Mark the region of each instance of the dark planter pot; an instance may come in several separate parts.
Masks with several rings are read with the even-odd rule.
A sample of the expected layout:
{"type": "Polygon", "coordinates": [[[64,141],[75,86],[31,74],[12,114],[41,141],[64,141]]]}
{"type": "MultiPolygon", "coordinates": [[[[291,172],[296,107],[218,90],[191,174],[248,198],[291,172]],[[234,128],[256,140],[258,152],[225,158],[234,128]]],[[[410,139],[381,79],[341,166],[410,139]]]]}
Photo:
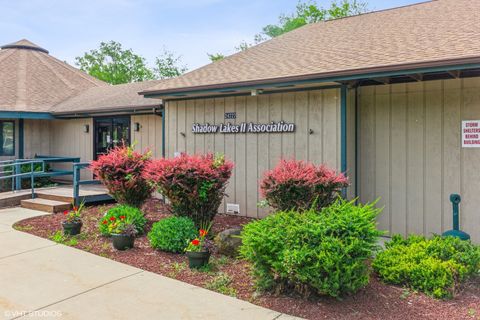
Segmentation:
{"type": "Polygon", "coordinates": [[[206,251],[202,252],[191,252],[187,251],[186,254],[188,258],[189,262],[189,267],[195,269],[199,268],[208,264],[210,256],[210,252],[206,251]]]}
{"type": "Polygon", "coordinates": [[[71,235],[69,236],[77,235],[80,233],[82,225],[82,222],[62,222],[62,226],[64,231],[64,235],[71,235]]]}
{"type": "Polygon", "coordinates": [[[130,249],[134,247],[135,236],[120,234],[112,234],[112,244],[115,249],[124,251],[122,250],[130,249]]]}

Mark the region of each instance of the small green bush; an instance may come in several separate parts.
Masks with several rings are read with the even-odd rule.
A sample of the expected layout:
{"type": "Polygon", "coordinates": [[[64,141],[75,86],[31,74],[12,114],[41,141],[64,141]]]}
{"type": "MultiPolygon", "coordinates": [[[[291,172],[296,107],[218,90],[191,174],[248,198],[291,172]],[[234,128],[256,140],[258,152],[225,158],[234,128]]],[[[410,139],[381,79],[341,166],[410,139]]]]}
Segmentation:
{"type": "Polygon", "coordinates": [[[337,297],[354,292],[368,283],[369,279],[369,269],[366,260],[372,257],[373,253],[376,249],[378,237],[381,233],[376,228],[376,223],[375,219],[379,212],[372,204],[358,206],[353,203],[338,199],[330,206],[319,211],[314,208],[300,213],[296,211],[280,212],[249,224],[245,226],[241,235],[243,243],[240,249],[240,255],[253,264],[253,271],[258,289],[282,291],[289,289],[296,291],[306,296],[312,292],[337,297]]]}
{"type": "Polygon", "coordinates": [[[470,276],[479,272],[480,268],[480,247],[474,245],[469,241],[464,241],[457,238],[434,236],[431,240],[421,236],[411,236],[405,239],[396,234],[386,245],[386,250],[379,253],[373,263],[373,268],[385,282],[401,285],[405,285],[437,298],[448,298],[453,296],[459,284],[470,276]]]}
{"type": "Polygon", "coordinates": [[[99,222],[98,228],[101,234],[105,236],[110,236],[109,226],[121,217],[124,216],[124,220],[125,219],[134,225],[138,233],[139,234],[143,234],[145,225],[147,220],[141,210],[137,208],[126,205],[117,205],[107,211],[103,218],[99,222]]]}
{"type": "Polygon", "coordinates": [[[152,226],[152,230],[147,234],[152,247],[160,250],[169,252],[180,253],[184,251],[189,242],[197,236],[197,231],[193,221],[189,218],[185,217],[168,217],[170,218],[163,219],[157,222],[152,226]]]}

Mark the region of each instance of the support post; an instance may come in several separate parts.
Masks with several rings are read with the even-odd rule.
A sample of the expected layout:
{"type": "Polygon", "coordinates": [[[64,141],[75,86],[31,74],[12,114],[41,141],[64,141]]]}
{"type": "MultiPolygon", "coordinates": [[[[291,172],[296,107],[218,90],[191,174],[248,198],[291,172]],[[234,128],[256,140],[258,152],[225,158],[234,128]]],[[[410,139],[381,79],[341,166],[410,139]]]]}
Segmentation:
{"type": "Polygon", "coordinates": [[[77,165],[73,164],[73,192],[74,202],[74,206],[78,206],[79,202],[79,189],[80,171],[80,167],[77,165]]]}
{"type": "MultiPolygon", "coordinates": [[[[341,130],[341,171],[346,177],[347,173],[347,86],[342,84],[341,89],[341,118],[340,116],[341,127],[340,132],[341,130]]],[[[343,197],[346,197],[346,187],[342,191],[343,197]]]]}

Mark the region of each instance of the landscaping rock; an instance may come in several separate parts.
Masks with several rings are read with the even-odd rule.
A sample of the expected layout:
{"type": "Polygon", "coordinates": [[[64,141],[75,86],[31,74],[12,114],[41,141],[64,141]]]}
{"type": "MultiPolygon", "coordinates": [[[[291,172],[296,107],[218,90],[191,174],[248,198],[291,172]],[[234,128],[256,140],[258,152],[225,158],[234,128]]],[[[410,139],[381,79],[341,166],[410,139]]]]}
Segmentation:
{"type": "Polygon", "coordinates": [[[240,236],[242,229],[240,228],[234,228],[230,229],[227,229],[219,233],[215,238],[215,243],[217,247],[218,253],[228,256],[232,257],[236,257],[238,254],[238,250],[242,243],[240,236]]]}

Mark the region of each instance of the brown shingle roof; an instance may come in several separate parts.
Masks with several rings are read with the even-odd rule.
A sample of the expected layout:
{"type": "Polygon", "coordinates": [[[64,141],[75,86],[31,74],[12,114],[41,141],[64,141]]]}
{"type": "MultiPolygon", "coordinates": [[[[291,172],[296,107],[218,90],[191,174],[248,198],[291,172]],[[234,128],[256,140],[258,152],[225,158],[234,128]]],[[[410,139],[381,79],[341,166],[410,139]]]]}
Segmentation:
{"type": "Polygon", "coordinates": [[[48,112],[55,105],[73,95],[90,88],[95,87],[107,86],[107,84],[90,76],[79,70],[49,55],[48,51],[24,39],[14,43],[2,46],[0,52],[0,111],[15,111],[48,112]]]}
{"type": "Polygon", "coordinates": [[[165,80],[156,80],[154,81],[147,81],[127,84],[111,85],[99,87],[95,87],[88,89],[83,92],[57,104],[51,110],[53,114],[83,112],[95,112],[109,110],[120,110],[126,108],[156,106],[158,107],[161,102],[158,100],[147,99],[137,93],[159,84],[165,80]]]}
{"type": "Polygon", "coordinates": [[[176,78],[163,82],[143,92],[147,94],[164,94],[183,91],[225,87],[255,83],[282,81],[286,79],[319,78],[335,75],[352,75],[377,70],[401,70],[409,66],[439,66],[465,61],[480,63],[480,0],[438,0],[429,2],[308,25],[203,67],[176,78]]]}

